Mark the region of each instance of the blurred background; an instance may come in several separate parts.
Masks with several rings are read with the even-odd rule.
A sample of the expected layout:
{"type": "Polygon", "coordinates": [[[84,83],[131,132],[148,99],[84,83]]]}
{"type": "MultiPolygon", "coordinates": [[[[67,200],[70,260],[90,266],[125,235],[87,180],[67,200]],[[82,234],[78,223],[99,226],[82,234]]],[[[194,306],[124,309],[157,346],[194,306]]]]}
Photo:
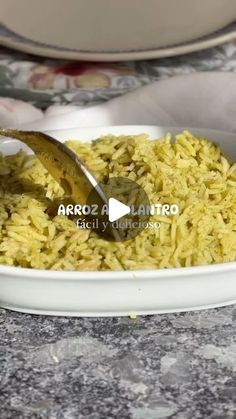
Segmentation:
{"type": "MultiPolygon", "coordinates": [[[[103,103],[152,83],[182,75],[206,72],[234,73],[236,69],[236,0],[224,0],[224,8],[222,0],[200,0],[196,2],[181,0],[175,3],[170,0],[149,0],[145,2],[138,0],[111,2],[107,0],[92,1],[62,0],[41,1],[31,0],[1,0],[0,7],[1,24],[0,29],[0,121],[2,125],[17,125],[31,122],[44,116],[60,114],[75,110],[75,108],[64,108],[65,105],[73,105],[78,109],[103,103]],[[33,107],[22,107],[22,102],[33,105],[33,107]],[[39,113],[34,108],[44,111],[39,113]]],[[[155,85],[151,103],[158,101],[158,86],[155,85]]],[[[221,82],[216,81],[215,90],[224,90],[221,82]]],[[[198,95],[194,88],[195,82],[193,78],[193,95],[198,95]]],[[[208,82],[203,78],[203,91],[208,82]]],[[[117,122],[122,123],[122,108],[121,104],[121,119],[117,122]]],[[[186,93],[182,84],[183,97],[186,93]]],[[[153,122],[146,119],[142,122],[153,122]]],[[[170,90],[166,84],[166,91],[170,90]]]]}

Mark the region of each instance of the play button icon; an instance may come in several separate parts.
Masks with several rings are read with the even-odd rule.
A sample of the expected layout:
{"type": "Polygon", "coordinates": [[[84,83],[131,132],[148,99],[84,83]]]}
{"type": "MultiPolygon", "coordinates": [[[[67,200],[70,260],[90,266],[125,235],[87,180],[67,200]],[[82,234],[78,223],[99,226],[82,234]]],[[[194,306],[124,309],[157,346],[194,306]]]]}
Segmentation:
{"type": "Polygon", "coordinates": [[[150,208],[150,205],[148,197],[144,189],[137,183],[128,178],[118,177],[112,177],[103,182],[98,185],[103,192],[106,198],[106,202],[104,206],[104,199],[100,198],[95,188],[89,194],[86,204],[91,208],[97,208],[97,215],[91,215],[90,220],[95,227],[92,227],[94,232],[103,239],[110,241],[123,241],[135,238],[142,230],[146,228],[150,215],[143,210],[146,208],[150,208]]]}
{"type": "Polygon", "coordinates": [[[108,203],[108,211],[109,221],[112,222],[119,220],[121,218],[126,215],[130,213],[130,207],[124,204],[118,200],[114,198],[109,198],[108,203]]]}

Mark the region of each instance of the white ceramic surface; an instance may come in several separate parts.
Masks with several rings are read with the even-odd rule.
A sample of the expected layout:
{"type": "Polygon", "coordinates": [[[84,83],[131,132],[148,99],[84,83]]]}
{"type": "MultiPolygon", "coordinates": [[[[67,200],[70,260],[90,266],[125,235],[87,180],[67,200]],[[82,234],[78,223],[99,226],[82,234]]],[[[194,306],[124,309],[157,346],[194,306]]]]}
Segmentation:
{"type": "Polygon", "coordinates": [[[78,49],[59,48],[37,42],[35,42],[11,32],[6,29],[0,31],[0,45],[21,51],[30,54],[52,58],[61,59],[72,60],[89,61],[94,62],[98,61],[102,62],[111,61],[117,62],[127,60],[142,60],[176,56],[210,48],[232,41],[236,39],[236,24],[228,26],[217,32],[215,32],[208,36],[192,41],[168,47],[156,48],[144,50],[134,50],[126,52],[85,52],[78,49]]]}
{"type": "MultiPolygon", "coordinates": [[[[0,306],[24,312],[40,314],[80,316],[113,316],[135,314],[151,314],[192,310],[215,307],[236,303],[236,262],[221,264],[187,268],[140,271],[96,272],[80,272],[35,270],[11,267],[0,265],[0,306]]],[[[121,126],[98,128],[64,130],[49,132],[61,141],[70,138],[88,141],[104,134],[111,133],[116,135],[123,134],[137,134],[143,132],[148,133],[151,138],[158,138],[168,131],[174,134],[182,130],[175,128],[166,128],[147,126],[121,126]]],[[[224,151],[236,161],[236,135],[217,131],[191,129],[197,134],[201,134],[219,143],[224,151]]],[[[18,141],[6,139],[0,143],[0,151],[6,154],[12,154],[21,148],[28,149],[18,141]]]]}
{"type": "Polygon", "coordinates": [[[31,40],[56,47],[78,50],[82,53],[88,52],[99,53],[126,52],[156,49],[190,41],[204,36],[220,29],[236,19],[236,5],[235,0],[180,0],[176,1],[170,0],[121,0],[117,2],[109,0],[29,0],[0,0],[0,14],[2,23],[13,31],[31,40]]]}

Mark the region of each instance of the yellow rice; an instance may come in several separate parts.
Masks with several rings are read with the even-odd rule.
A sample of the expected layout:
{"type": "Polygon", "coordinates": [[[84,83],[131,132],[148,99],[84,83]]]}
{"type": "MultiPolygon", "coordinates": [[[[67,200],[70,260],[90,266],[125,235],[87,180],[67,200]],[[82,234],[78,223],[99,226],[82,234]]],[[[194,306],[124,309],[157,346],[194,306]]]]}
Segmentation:
{"type": "Polygon", "coordinates": [[[182,267],[232,261],[236,260],[236,164],[232,165],[222,153],[218,146],[206,139],[194,137],[191,133],[185,131],[173,138],[168,134],[163,139],[151,141],[146,135],[116,137],[109,135],[98,139],[90,144],[77,141],[66,141],[67,146],[74,150],[93,172],[99,182],[108,177],[117,176],[126,177],[137,182],[145,189],[151,203],[175,204],[179,205],[179,215],[152,216],[151,221],[160,221],[160,228],[146,228],[135,239],[119,243],[109,242],[97,236],[95,232],[77,228],[75,220],[65,216],[49,215],[47,211],[54,200],[63,196],[63,190],[35,157],[22,151],[12,156],[0,156],[0,264],[42,269],[69,270],[124,270],[182,267]]]}

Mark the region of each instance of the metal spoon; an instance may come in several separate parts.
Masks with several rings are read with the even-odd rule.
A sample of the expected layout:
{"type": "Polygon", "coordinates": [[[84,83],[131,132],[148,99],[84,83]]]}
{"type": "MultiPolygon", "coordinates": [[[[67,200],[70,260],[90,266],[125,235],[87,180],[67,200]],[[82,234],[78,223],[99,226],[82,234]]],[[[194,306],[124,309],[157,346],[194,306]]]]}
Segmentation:
{"type": "Polygon", "coordinates": [[[101,188],[94,177],[88,169],[75,153],[62,143],[50,136],[41,132],[33,131],[25,131],[13,129],[0,128],[0,135],[5,137],[14,138],[23,142],[34,151],[37,157],[56,181],[61,185],[67,195],[70,195],[76,203],[85,204],[89,194],[93,188],[97,191],[98,197],[107,205],[107,200],[101,188]]]}
{"type": "MultiPolygon", "coordinates": [[[[62,143],[50,136],[44,133],[36,131],[27,131],[4,128],[0,128],[0,136],[2,136],[16,139],[21,141],[34,151],[37,157],[52,176],[61,186],[67,195],[71,196],[74,202],[82,205],[86,204],[87,199],[91,191],[93,190],[93,199],[99,203],[108,205],[108,199],[94,177],[88,169],[75,153],[62,143]]],[[[107,223],[107,233],[116,241],[121,241],[121,235],[119,231],[112,227],[107,216],[103,214],[103,219],[106,219],[107,223]]],[[[101,217],[98,213],[98,218],[101,217]]]]}

